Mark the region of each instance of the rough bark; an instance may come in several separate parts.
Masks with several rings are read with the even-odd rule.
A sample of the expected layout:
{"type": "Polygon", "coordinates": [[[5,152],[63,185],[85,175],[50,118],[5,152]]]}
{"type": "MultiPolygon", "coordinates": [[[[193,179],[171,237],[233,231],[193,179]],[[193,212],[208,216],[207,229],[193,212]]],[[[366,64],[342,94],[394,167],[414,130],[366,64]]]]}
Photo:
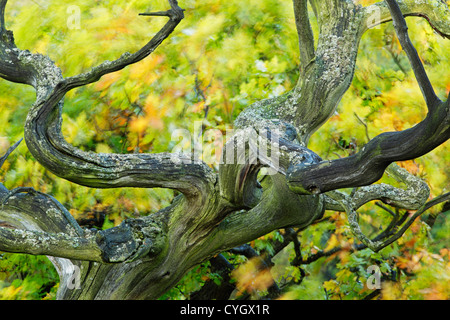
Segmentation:
{"type": "MultiPolygon", "coordinates": [[[[47,57],[19,49],[15,46],[12,32],[5,29],[4,19],[6,0],[0,0],[0,76],[6,80],[34,86],[37,98],[26,119],[25,140],[29,150],[39,163],[61,178],[89,187],[100,188],[137,187],[146,188],[161,187],[174,189],[182,192],[170,206],[146,218],[127,220],[117,227],[96,232],[80,228],[64,207],[50,196],[25,188],[9,191],[0,183],[0,219],[10,227],[0,227],[0,250],[6,251],[48,255],[57,268],[61,278],[58,299],[155,299],[175,285],[190,268],[224,251],[248,242],[277,229],[291,227],[305,228],[322,216],[325,209],[346,211],[358,238],[372,246],[353,223],[354,211],[365,203],[377,199],[401,208],[426,210],[429,190],[424,183],[391,165],[390,170],[408,186],[405,190],[386,185],[368,186],[360,189],[349,198],[334,189],[367,185],[378,179],[391,162],[417,157],[428,152],[449,138],[449,101],[442,102],[435,97],[418,60],[407,41],[403,14],[424,16],[442,35],[450,35],[449,10],[439,1],[401,1],[399,7],[390,7],[404,46],[422,89],[430,111],[428,117],[414,128],[396,133],[386,133],[375,138],[357,155],[337,161],[324,161],[312,151],[306,148],[309,138],[333,113],[352,81],[360,37],[370,26],[391,20],[389,10],[381,3],[365,8],[354,5],[353,1],[311,0],[310,4],[319,22],[320,30],[317,47],[315,47],[305,0],[293,0],[301,57],[299,81],[293,90],[279,97],[258,102],[244,110],[235,122],[237,133],[227,144],[218,172],[214,172],[205,164],[182,155],[170,154],[98,154],[81,151],[65,141],[61,133],[64,96],[69,90],[98,81],[103,75],[122,69],[147,57],[171,34],[183,17],[183,11],[175,0],[169,0],[170,10],[142,15],[169,17],[168,23],[137,53],[125,53],[117,60],[103,63],[80,75],[64,78],[58,67],[47,57]],[[80,289],[71,290],[74,266],[80,269],[80,289]],[[258,181],[258,174],[264,166],[273,170],[262,181],[258,181]],[[374,23],[369,19],[376,8],[380,13],[380,21],[374,23]],[[253,135],[257,144],[248,143],[248,137],[253,135]],[[270,154],[259,152],[262,144],[270,154]]],[[[399,235],[386,233],[381,239],[383,245],[399,235]]],[[[15,146],[0,161],[0,166],[12,150],[15,146]]]]}
{"type": "MultiPolygon", "coordinates": [[[[287,177],[291,189],[304,194],[319,193],[342,188],[368,185],[380,179],[388,165],[393,162],[413,159],[421,156],[429,152],[450,138],[449,113],[450,101],[441,101],[436,95],[430,82],[420,59],[408,36],[408,29],[400,7],[395,1],[386,1],[394,19],[395,28],[401,44],[408,57],[429,111],[428,115],[423,121],[412,128],[401,132],[389,132],[381,134],[373,139],[358,153],[353,156],[332,161],[326,161],[309,166],[291,167],[287,177]]],[[[419,13],[410,11],[418,6],[415,1],[404,1],[403,6],[410,15],[424,15],[435,29],[437,24],[442,26],[440,33],[450,38],[450,32],[448,24],[442,24],[442,20],[448,22],[448,15],[442,14],[448,10],[448,6],[438,1],[434,2],[435,10],[430,13],[428,5],[419,6],[424,10],[419,13]],[[441,19],[435,19],[440,15],[441,19]]],[[[368,10],[374,10],[370,6],[368,10]]]]}

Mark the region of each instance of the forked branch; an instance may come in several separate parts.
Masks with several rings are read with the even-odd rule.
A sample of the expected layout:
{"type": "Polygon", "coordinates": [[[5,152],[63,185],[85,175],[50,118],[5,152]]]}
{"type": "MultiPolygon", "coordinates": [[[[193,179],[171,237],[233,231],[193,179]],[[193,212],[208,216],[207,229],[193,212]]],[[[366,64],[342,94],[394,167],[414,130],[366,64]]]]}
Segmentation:
{"type": "Polygon", "coordinates": [[[397,232],[394,232],[395,228],[391,226],[387,232],[383,232],[383,234],[375,239],[368,238],[361,230],[357,217],[357,213],[352,207],[348,198],[342,197],[341,194],[331,193],[329,194],[344,207],[346,212],[350,227],[355,236],[366,246],[372,250],[377,252],[389,245],[400,238],[417,218],[430,208],[438,204],[450,200],[450,193],[444,194],[426,203],[409,218],[397,232]]]}
{"type": "MultiPolygon", "coordinates": [[[[142,60],[152,53],[175,29],[176,27],[184,17],[183,10],[178,6],[178,2],[175,0],[169,0],[171,8],[170,10],[162,12],[146,13],[141,13],[142,16],[167,16],[171,18],[156,35],[144,46],[138,51],[134,53],[125,53],[118,59],[114,61],[106,61],[87,72],[79,75],[67,78],[59,84],[59,89],[54,93],[59,92],[59,96],[64,94],[74,88],[82,86],[98,81],[103,75],[118,71],[129,65],[134,64],[142,60]]],[[[59,101],[58,97],[54,98],[59,101]]]]}

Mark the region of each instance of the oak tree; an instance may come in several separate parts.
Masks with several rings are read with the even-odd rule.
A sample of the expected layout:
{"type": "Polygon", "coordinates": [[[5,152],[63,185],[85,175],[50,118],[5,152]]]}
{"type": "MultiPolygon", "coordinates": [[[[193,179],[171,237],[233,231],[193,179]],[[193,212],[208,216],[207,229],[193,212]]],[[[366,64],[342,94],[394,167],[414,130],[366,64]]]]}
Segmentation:
{"type": "MultiPolygon", "coordinates": [[[[275,230],[284,229],[283,240],[279,242],[279,251],[291,242],[295,244],[298,230],[306,229],[324,216],[325,209],[345,212],[352,232],[359,241],[358,248],[368,248],[376,252],[386,247],[401,237],[417,217],[433,206],[450,199],[448,192],[428,202],[430,190],[424,181],[399,167],[395,162],[418,158],[432,151],[450,138],[450,102],[441,100],[435,92],[420,58],[409,37],[405,16],[419,16],[425,18],[434,30],[446,38],[450,38],[450,9],[443,1],[387,0],[364,7],[351,1],[310,0],[309,4],[320,27],[317,40],[311,26],[307,0],[292,0],[298,39],[300,58],[298,81],[293,89],[278,96],[255,102],[243,110],[234,122],[235,134],[227,141],[217,171],[191,155],[179,153],[137,153],[119,154],[87,152],[67,142],[62,133],[62,118],[65,97],[70,91],[99,81],[103,76],[119,71],[148,57],[169,37],[184,17],[184,11],[175,0],[168,0],[168,10],[142,13],[143,17],[164,17],[168,22],[141,49],[133,53],[125,52],[116,60],[104,62],[78,75],[65,77],[59,67],[48,56],[17,48],[12,31],[6,29],[5,18],[6,0],[0,0],[0,76],[5,80],[33,87],[37,96],[30,108],[24,126],[24,142],[37,162],[58,177],[89,188],[168,188],[179,192],[171,205],[149,216],[127,219],[118,226],[103,230],[81,228],[69,211],[53,196],[23,186],[10,190],[0,183],[0,251],[49,256],[60,276],[58,299],[156,299],[173,287],[191,268],[210,259],[214,266],[227,266],[221,252],[232,251],[251,257],[254,253],[245,244],[275,230]],[[398,39],[408,59],[428,109],[428,114],[421,122],[406,130],[383,133],[373,138],[359,151],[347,157],[334,160],[323,159],[308,147],[311,136],[332,116],[353,79],[360,40],[368,29],[393,20],[398,39]],[[375,237],[369,238],[361,229],[356,210],[374,199],[394,207],[416,211],[413,215],[393,218],[389,226],[375,237]],[[374,184],[386,171],[406,185],[404,189],[385,184],[374,184]],[[354,188],[352,193],[342,192],[346,188],[354,188]]],[[[198,297],[215,297],[206,285],[198,297]]],[[[20,140],[0,160],[0,167],[18,145],[20,140]]]]}

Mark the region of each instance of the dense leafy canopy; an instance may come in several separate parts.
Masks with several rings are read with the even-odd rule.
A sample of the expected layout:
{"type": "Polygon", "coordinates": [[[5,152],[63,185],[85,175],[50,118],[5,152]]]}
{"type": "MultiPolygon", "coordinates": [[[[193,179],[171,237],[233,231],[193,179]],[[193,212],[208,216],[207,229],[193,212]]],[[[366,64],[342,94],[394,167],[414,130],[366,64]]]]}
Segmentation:
{"type": "MultiPolygon", "coordinates": [[[[69,92],[65,101],[63,129],[67,141],[85,150],[121,153],[171,151],[180,142],[171,136],[177,128],[199,133],[194,124],[201,125],[204,134],[197,139],[203,143],[204,157],[211,157],[210,150],[220,150],[219,132],[225,135],[237,114],[252,102],[284,93],[295,84],[298,74],[298,44],[291,1],[265,0],[208,0],[202,1],[186,0],[179,3],[186,9],[185,18],[172,36],[147,59],[123,70],[103,77],[98,83],[69,92]]],[[[381,269],[382,288],[373,295],[388,299],[448,299],[450,290],[448,234],[450,207],[444,204],[433,208],[415,222],[401,239],[377,254],[368,249],[353,251],[354,240],[343,213],[328,211],[320,222],[298,233],[299,247],[289,246],[273,258],[274,266],[270,271],[262,267],[260,258],[249,259],[236,253],[224,253],[235,268],[230,279],[237,289],[232,297],[263,297],[275,280],[283,290],[282,299],[361,299],[374,293],[365,285],[371,274],[367,267],[375,265],[381,269]],[[295,250],[300,249],[304,261],[295,263],[295,250]]],[[[139,12],[157,11],[166,6],[165,1],[73,1],[16,0],[7,4],[7,28],[13,30],[18,47],[46,54],[54,60],[66,76],[71,76],[103,61],[116,59],[124,52],[138,50],[161,26],[165,19],[138,16],[139,12]]],[[[354,80],[351,87],[342,100],[336,113],[312,138],[309,147],[327,160],[354,154],[370,139],[381,132],[403,130],[421,121],[426,116],[426,108],[408,62],[395,35],[392,24],[388,23],[368,31],[361,43],[354,80]]],[[[165,189],[88,189],[58,178],[36,163],[23,143],[0,171],[0,176],[7,188],[26,186],[54,195],[82,225],[99,228],[115,227],[128,217],[149,215],[168,205],[174,196],[173,192],[165,189]]],[[[0,253],[0,299],[54,299],[58,277],[51,264],[45,258],[0,253]]],[[[450,42],[437,35],[422,18],[407,18],[413,43],[417,48],[439,97],[446,100],[450,90],[450,42]]],[[[0,80],[0,154],[23,136],[23,126],[28,111],[35,98],[30,88],[0,80]]],[[[433,198],[449,188],[450,144],[445,144],[417,160],[400,163],[403,168],[427,181],[433,198]]],[[[164,299],[187,299],[208,280],[220,283],[224,277],[213,272],[208,262],[193,269],[164,299]]],[[[371,202],[358,211],[367,235],[374,234],[391,220],[391,212],[371,202]]],[[[284,231],[280,230],[252,242],[251,246],[260,254],[271,255],[277,242],[282,242],[284,231]]],[[[385,174],[384,181],[399,184],[385,174]]],[[[185,148],[192,148],[195,141],[187,141],[185,148]]],[[[374,2],[360,0],[361,4],[368,5],[374,2]]]]}

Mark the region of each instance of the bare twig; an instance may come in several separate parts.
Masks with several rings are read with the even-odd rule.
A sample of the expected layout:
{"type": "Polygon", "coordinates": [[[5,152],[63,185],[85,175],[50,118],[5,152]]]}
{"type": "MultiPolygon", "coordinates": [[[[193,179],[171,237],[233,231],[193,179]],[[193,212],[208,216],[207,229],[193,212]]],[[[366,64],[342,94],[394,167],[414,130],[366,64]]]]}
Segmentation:
{"type": "MultiPolygon", "coordinates": [[[[168,10],[166,11],[153,12],[143,13],[139,13],[140,16],[164,16],[177,19],[176,18],[178,14],[176,11],[172,10],[168,10]]],[[[181,10],[184,11],[184,9],[181,10]]]]}
{"type": "Polygon", "coordinates": [[[13,229],[0,227],[0,248],[2,251],[16,253],[24,253],[36,255],[49,255],[63,257],[71,259],[88,260],[102,262],[101,251],[95,241],[95,237],[87,238],[77,237],[73,237],[63,233],[55,234],[45,233],[47,232],[13,229]]]}
{"type": "Polygon", "coordinates": [[[397,214],[387,207],[382,204],[383,203],[377,202],[374,204],[379,207],[388,212],[391,216],[396,217],[397,217],[397,214]]]}
{"type": "Polygon", "coordinates": [[[364,119],[363,121],[355,111],[354,114],[357,119],[365,128],[365,132],[367,140],[368,141],[372,140],[370,138],[370,136],[368,130],[368,126],[365,122],[364,119]]]}
{"type": "Polygon", "coordinates": [[[149,55],[169,36],[184,17],[183,10],[178,5],[177,1],[173,0],[168,0],[171,6],[171,10],[151,13],[142,13],[139,15],[154,16],[168,16],[171,18],[155,36],[143,47],[138,51],[132,54],[127,52],[123,54],[120,58],[114,61],[107,61],[93,68],[89,71],[85,73],[65,79],[60,85],[61,93],[66,94],[65,93],[74,88],[86,85],[98,81],[103,75],[120,70],[127,66],[138,62],[145,58],[149,55]]]}
{"type": "Polygon", "coordinates": [[[170,17],[172,13],[171,14],[171,10],[167,10],[169,11],[150,12],[148,13],[139,13],[139,15],[144,16],[165,16],[170,17]]]}
{"type": "Polygon", "coordinates": [[[382,242],[374,251],[378,251],[392,243],[401,237],[415,220],[426,211],[432,207],[446,201],[450,200],[450,192],[445,194],[444,194],[437,197],[423,205],[422,208],[416,211],[403,226],[400,230],[389,238],[382,242]]]}

